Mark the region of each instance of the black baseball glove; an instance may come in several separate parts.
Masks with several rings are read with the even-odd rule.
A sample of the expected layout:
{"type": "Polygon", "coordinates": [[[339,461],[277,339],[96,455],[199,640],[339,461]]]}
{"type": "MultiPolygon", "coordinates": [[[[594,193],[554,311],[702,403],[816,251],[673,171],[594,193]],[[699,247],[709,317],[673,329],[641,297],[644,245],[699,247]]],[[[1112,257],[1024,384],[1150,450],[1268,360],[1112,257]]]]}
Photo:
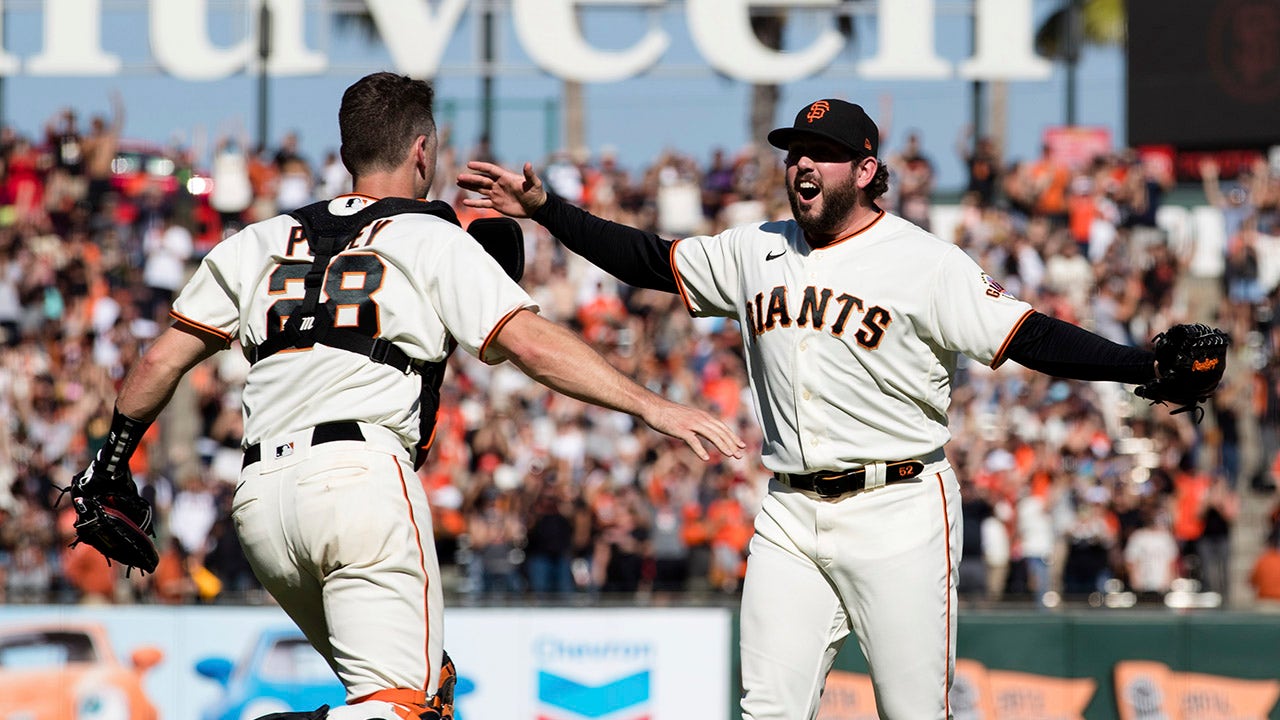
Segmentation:
{"type": "Polygon", "coordinates": [[[74,527],[77,536],[71,547],[83,542],[96,549],[110,562],[114,561],[132,568],[136,567],[145,573],[154,572],[158,563],[158,553],[152,540],[154,536],[152,506],[140,496],[127,469],[113,477],[105,477],[96,473],[92,465],[67,487],[77,517],[74,527]]]}
{"type": "Polygon", "coordinates": [[[1219,384],[1225,371],[1227,350],[1231,339],[1221,330],[1202,324],[1179,324],[1156,336],[1153,341],[1158,378],[1135,388],[1136,395],[1156,403],[1177,405],[1171,414],[1192,412],[1198,423],[1204,414],[1200,404],[1208,399],[1219,384]]]}

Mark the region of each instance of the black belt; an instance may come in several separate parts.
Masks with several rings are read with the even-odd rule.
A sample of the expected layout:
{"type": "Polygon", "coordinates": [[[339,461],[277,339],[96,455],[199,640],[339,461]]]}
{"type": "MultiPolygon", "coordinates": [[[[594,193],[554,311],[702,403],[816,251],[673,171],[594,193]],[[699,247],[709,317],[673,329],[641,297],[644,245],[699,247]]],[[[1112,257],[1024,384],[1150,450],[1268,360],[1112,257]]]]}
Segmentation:
{"type": "MultiPolygon", "coordinates": [[[[357,423],[353,421],[338,421],[318,425],[314,427],[310,441],[311,446],[338,441],[364,441],[365,437],[357,423]]],[[[242,467],[246,467],[261,460],[261,443],[255,443],[245,449],[242,467]]],[[[276,452],[280,452],[281,448],[277,448],[276,452]]]]}
{"type": "MultiPolygon", "coordinates": [[[[826,471],[804,474],[776,474],[779,480],[793,488],[813,492],[821,497],[830,498],[866,489],[866,469],[860,468],[849,471],[826,471]]],[[[921,460],[911,459],[885,463],[885,485],[917,478],[924,470],[924,464],[921,460]]]]}

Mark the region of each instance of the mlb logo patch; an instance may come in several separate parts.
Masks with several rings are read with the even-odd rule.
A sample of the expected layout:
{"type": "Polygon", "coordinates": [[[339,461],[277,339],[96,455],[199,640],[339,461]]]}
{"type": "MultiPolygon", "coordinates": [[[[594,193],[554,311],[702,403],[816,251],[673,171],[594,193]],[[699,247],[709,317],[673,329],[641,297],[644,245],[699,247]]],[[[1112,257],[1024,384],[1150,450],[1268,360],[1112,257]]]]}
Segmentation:
{"type": "Polygon", "coordinates": [[[981,276],[983,282],[986,286],[985,294],[990,297],[994,298],[1005,297],[1013,299],[1013,295],[1004,289],[1002,285],[989,275],[984,272],[981,276]]]}
{"type": "Polygon", "coordinates": [[[275,459],[280,459],[288,457],[294,453],[295,447],[294,441],[275,446],[275,451],[274,455],[275,459]]]}

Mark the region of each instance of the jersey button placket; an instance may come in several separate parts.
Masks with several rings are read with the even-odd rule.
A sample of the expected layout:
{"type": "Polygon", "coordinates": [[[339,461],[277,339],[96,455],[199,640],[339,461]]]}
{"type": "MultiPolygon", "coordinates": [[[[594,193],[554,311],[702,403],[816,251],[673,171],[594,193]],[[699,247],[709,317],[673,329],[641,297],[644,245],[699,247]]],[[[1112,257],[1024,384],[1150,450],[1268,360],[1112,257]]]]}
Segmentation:
{"type": "MultiPolygon", "coordinates": [[[[802,456],[807,464],[815,459],[814,453],[820,443],[819,418],[814,416],[814,410],[811,403],[812,393],[805,385],[803,379],[809,376],[808,359],[808,338],[803,338],[795,343],[793,353],[793,377],[797,379],[794,386],[794,394],[793,406],[802,445],[802,456]]],[[[796,332],[805,332],[802,328],[796,332]]]]}
{"type": "Polygon", "coordinates": [[[815,560],[819,566],[825,569],[830,569],[834,563],[837,538],[833,534],[834,525],[831,518],[837,510],[837,502],[815,502],[814,516],[815,546],[814,544],[815,560]]]}

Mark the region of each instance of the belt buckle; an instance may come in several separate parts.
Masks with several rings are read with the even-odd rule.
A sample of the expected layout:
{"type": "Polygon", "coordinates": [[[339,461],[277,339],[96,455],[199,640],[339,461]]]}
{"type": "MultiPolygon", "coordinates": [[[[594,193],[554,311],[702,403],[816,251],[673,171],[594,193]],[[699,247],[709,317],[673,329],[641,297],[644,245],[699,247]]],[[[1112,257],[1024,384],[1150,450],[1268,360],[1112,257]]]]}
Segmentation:
{"type": "Polygon", "coordinates": [[[829,487],[831,483],[848,478],[858,471],[844,471],[846,472],[822,473],[815,473],[812,480],[813,492],[823,499],[831,499],[838,498],[853,491],[848,488],[839,489],[829,487]]]}

